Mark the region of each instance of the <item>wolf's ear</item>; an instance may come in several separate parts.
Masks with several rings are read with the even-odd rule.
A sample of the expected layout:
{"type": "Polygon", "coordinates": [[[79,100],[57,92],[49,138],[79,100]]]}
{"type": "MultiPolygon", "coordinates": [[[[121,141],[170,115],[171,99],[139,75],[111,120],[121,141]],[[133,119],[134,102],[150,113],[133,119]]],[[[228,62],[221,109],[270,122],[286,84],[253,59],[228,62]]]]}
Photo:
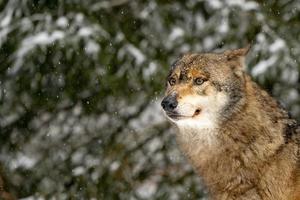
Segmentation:
{"type": "Polygon", "coordinates": [[[249,43],[246,47],[238,49],[232,50],[228,50],[224,52],[224,54],[227,60],[230,61],[237,61],[239,62],[241,67],[244,69],[245,69],[245,58],[251,47],[251,46],[249,43]]]}
{"type": "Polygon", "coordinates": [[[228,50],[224,52],[225,55],[228,60],[236,59],[238,58],[245,57],[249,51],[251,47],[249,43],[246,47],[238,49],[232,50],[228,50]]]}

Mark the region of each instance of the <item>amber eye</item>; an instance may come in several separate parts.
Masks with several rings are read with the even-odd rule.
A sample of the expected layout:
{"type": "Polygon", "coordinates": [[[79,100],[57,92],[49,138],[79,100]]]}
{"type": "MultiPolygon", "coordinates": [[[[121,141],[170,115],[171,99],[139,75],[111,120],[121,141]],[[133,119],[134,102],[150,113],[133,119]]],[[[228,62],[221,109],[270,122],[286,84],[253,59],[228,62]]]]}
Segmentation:
{"type": "Polygon", "coordinates": [[[170,77],[168,81],[171,86],[175,85],[176,83],[176,79],[172,77],[171,78],[170,77]]]}
{"type": "Polygon", "coordinates": [[[198,85],[199,85],[203,84],[205,80],[201,78],[196,78],[194,81],[195,84],[198,85]]]}

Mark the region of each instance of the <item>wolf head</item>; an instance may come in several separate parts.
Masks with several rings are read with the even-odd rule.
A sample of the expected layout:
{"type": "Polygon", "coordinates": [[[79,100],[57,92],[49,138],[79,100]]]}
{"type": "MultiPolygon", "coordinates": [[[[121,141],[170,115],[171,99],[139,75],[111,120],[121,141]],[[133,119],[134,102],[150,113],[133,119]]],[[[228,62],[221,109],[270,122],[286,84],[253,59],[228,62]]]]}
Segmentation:
{"type": "Polygon", "coordinates": [[[167,86],[165,96],[161,104],[168,119],[174,123],[180,128],[185,126],[201,128],[216,128],[223,122],[228,119],[243,106],[245,94],[245,82],[244,63],[245,57],[250,47],[240,49],[231,50],[220,53],[188,54],[184,55],[173,64],[167,79],[167,86]]]}

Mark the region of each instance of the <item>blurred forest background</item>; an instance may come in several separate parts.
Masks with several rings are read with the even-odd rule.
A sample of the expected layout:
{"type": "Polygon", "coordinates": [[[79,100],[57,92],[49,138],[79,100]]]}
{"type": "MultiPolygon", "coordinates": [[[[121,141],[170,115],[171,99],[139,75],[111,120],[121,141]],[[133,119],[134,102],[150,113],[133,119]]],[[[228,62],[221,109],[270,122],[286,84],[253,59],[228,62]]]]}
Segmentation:
{"type": "Polygon", "coordinates": [[[252,48],[247,60],[248,72],[266,89],[289,109],[293,117],[300,119],[300,79],[299,75],[300,49],[300,0],[270,0],[266,1],[250,0],[102,0],[0,0],[0,162],[10,190],[17,197],[25,200],[38,199],[171,199],[204,199],[206,194],[199,179],[179,151],[174,136],[174,131],[164,118],[159,104],[162,96],[166,77],[170,64],[182,53],[216,51],[241,47],[252,41],[252,48]]]}

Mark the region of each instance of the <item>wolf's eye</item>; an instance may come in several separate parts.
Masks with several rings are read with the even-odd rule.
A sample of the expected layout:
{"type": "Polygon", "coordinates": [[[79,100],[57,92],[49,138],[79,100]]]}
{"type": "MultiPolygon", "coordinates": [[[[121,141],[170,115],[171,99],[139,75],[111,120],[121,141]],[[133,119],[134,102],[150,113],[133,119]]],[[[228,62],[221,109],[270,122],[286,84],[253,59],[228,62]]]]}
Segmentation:
{"type": "Polygon", "coordinates": [[[176,79],[172,77],[171,78],[170,77],[168,81],[171,86],[175,85],[176,83],[176,79]]]}
{"type": "Polygon", "coordinates": [[[198,85],[199,85],[203,84],[205,80],[201,78],[196,78],[194,81],[195,84],[198,85]]]}

